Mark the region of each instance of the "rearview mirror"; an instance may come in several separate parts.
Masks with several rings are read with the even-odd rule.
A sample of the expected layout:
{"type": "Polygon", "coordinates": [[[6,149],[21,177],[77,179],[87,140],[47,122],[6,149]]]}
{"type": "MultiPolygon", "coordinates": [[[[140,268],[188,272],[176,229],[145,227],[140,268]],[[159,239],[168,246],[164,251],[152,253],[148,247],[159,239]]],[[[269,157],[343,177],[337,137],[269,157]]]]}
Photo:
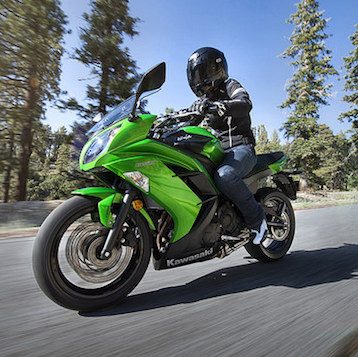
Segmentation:
{"type": "Polygon", "coordinates": [[[161,87],[165,81],[166,64],[163,62],[148,70],[143,76],[140,82],[136,91],[136,98],[135,102],[136,104],[133,109],[131,116],[133,121],[135,116],[134,116],[137,104],[139,98],[144,92],[151,91],[157,89],[161,87]]]}
{"type": "Polygon", "coordinates": [[[151,91],[157,89],[161,87],[165,81],[165,74],[166,66],[165,62],[162,62],[149,70],[144,74],[140,82],[136,92],[137,97],[139,98],[141,94],[147,91],[151,91]]]}

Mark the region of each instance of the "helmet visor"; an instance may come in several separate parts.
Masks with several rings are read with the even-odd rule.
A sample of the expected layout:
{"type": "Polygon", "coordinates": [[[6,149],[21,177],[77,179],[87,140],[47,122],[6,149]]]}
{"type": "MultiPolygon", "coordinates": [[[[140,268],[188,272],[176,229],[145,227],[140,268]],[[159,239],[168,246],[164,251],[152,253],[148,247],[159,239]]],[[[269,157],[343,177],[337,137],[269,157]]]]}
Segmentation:
{"type": "Polygon", "coordinates": [[[189,64],[187,68],[187,75],[190,87],[197,96],[201,96],[207,93],[211,86],[210,82],[208,79],[207,66],[204,65],[199,63],[200,64],[194,64],[193,62],[189,62],[189,64]]]}

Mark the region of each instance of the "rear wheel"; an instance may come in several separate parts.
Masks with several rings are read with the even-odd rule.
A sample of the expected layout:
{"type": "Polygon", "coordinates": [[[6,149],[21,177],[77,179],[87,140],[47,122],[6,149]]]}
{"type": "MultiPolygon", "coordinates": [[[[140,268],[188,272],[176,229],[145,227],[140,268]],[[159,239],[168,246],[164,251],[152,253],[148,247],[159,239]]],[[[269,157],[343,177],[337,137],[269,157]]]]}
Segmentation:
{"type": "Polygon", "coordinates": [[[118,302],[129,294],[137,285],[143,276],[149,263],[151,251],[150,231],[145,221],[138,212],[130,212],[123,226],[124,231],[122,245],[119,241],[108,259],[100,259],[100,253],[109,230],[98,222],[97,200],[79,196],[75,196],[62,204],[50,214],[41,227],[35,241],[33,253],[33,268],[36,279],[43,292],[56,303],[69,309],[84,311],[95,310],[118,302]]]}
{"type": "Polygon", "coordinates": [[[266,189],[259,190],[255,197],[265,210],[268,227],[268,232],[266,238],[260,245],[254,245],[251,241],[245,245],[247,252],[254,258],[262,262],[270,262],[278,260],[285,256],[291,245],[294,237],[295,229],[295,218],[293,209],[290,201],[288,197],[280,191],[275,189],[265,188],[266,189]]]}

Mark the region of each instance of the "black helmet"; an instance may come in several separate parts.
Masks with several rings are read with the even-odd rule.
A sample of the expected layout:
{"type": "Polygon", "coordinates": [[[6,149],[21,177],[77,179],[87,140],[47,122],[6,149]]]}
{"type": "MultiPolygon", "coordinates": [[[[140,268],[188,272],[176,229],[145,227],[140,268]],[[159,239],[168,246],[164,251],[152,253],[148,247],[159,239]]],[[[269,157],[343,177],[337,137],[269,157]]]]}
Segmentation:
{"type": "Polygon", "coordinates": [[[209,96],[221,82],[228,78],[228,73],[227,62],[223,53],[216,49],[209,47],[203,47],[193,53],[188,60],[187,69],[187,76],[190,87],[197,96],[201,96],[205,94],[209,96]]]}

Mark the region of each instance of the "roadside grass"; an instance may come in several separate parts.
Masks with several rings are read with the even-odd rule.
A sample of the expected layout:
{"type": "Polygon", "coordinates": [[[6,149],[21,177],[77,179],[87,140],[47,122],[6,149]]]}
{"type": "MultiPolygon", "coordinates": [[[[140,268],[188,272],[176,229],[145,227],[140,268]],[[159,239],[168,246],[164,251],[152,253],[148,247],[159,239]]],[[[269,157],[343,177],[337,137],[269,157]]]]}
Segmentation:
{"type": "Polygon", "coordinates": [[[342,191],[338,192],[320,191],[314,192],[298,192],[296,201],[292,201],[293,209],[307,209],[318,208],[322,207],[343,205],[352,204],[358,204],[358,191],[342,191]]]}

